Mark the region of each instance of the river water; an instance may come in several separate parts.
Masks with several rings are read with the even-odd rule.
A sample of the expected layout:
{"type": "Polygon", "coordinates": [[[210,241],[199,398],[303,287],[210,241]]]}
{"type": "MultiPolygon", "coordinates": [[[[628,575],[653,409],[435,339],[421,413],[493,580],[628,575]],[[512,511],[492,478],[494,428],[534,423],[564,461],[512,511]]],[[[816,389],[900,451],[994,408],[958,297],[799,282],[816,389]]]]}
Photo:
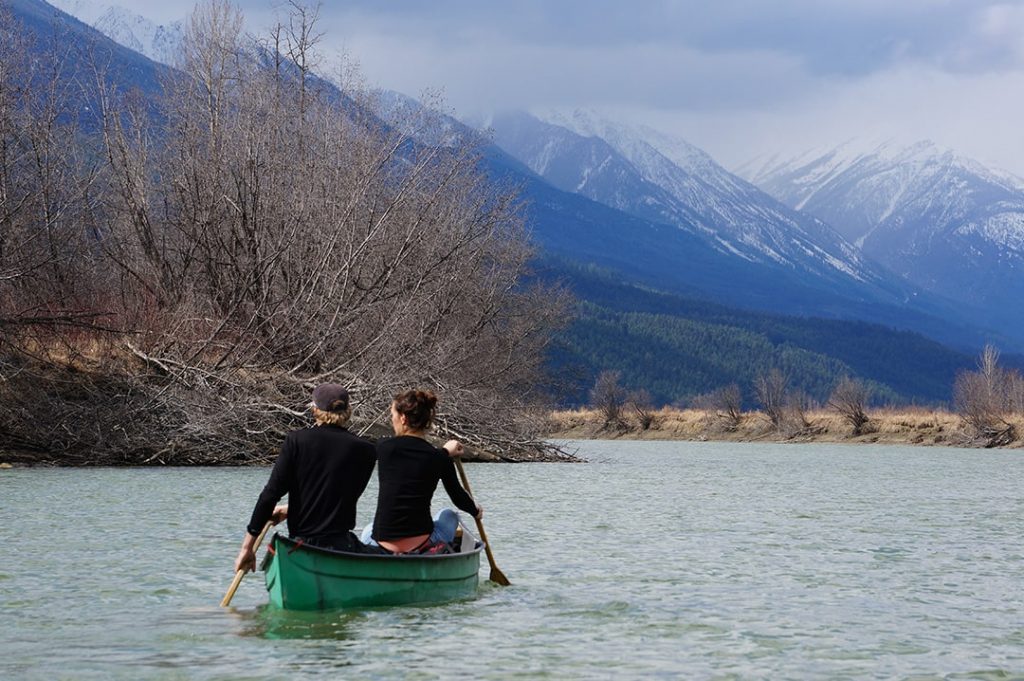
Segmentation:
{"type": "MultiPolygon", "coordinates": [[[[1024,452],[897,447],[696,443],[581,442],[572,444],[591,464],[466,465],[499,566],[514,586],[484,585],[474,600],[441,605],[299,615],[267,609],[261,573],[246,577],[230,610],[218,608],[250,509],[268,473],[268,469],[0,469],[0,679],[464,678],[1024,678],[1024,452]]],[[[359,518],[367,520],[377,493],[373,486],[361,502],[359,518]]]]}

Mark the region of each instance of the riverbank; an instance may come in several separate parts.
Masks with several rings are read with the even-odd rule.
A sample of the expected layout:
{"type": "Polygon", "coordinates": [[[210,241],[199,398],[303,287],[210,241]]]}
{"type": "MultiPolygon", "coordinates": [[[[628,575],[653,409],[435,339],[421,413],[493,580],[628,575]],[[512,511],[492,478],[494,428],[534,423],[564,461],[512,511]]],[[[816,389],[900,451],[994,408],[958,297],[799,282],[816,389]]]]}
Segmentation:
{"type": "MultiPolygon", "coordinates": [[[[547,433],[551,439],[601,439],[766,442],[806,442],[928,445],[977,447],[983,445],[967,431],[959,416],[945,411],[919,408],[872,410],[863,433],[855,436],[850,425],[836,413],[824,410],[807,411],[804,424],[779,429],[773,426],[767,416],[760,412],[744,412],[737,425],[713,412],[703,410],[663,408],[652,412],[650,427],[642,428],[638,419],[627,416],[622,424],[606,426],[602,413],[592,409],[562,410],[549,413],[547,433]]],[[[1005,448],[1024,448],[1024,417],[1018,416],[1009,419],[1017,435],[1005,448]]]]}
{"type": "MultiPolygon", "coordinates": [[[[496,453],[483,448],[466,445],[462,460],[466,462],[487,463],[562,462],[578,462],[582,460],[552,445],[544,448],[525,448],[516,451],[513,455],[496,453]]],[[[0,442],[0,471],[16,468],[53,467],[89,467],[77,461],[69,461],[57,456],[7,449],[0,442]]],[[[110,467],[155,467],[168,465],[189,467],[206,466],[264,466],[272,464],[276,457],[276,450],[264,456],[229,463],[196,461],[192,462],[167,464],[161,461],[149,461],[141,463],[99,463],[95,465],[110,467]]],[[[378,424],[374,424],[361,430],[353,428],[362,436],[373,442],[385,438],[394,436],[391,429],[378,424]]],[[[427,438],[437,447],[443,446],[444,440],[432,435],[427,438]]]]}
{"type": "MultiPolygon", "coordinates": [[[[24,350],[0,347],[0,469],[11,467],[258,466],[272,464],[287,433],[313,424],[307,406],[313,382],[278,370],[218,369],[188,366],[171,359],[155,358],[130,344],[106,337],[105,344],[83,342],[74,348],[26,341],[24,350]]],[[[460,403],[440,398],[445,408],[433,439],[438,445],[451,437],[467,443],[466,461],[522,462],[574,460],[543,439],[536,410],[503,413],[501,420],[479,419],[476,398],[460,390],[460,403]]],[[[353,381],[354,413],[349,429],[372,441],[393,436],[387,408],[397,389],[392,385],[353,381]]]]}

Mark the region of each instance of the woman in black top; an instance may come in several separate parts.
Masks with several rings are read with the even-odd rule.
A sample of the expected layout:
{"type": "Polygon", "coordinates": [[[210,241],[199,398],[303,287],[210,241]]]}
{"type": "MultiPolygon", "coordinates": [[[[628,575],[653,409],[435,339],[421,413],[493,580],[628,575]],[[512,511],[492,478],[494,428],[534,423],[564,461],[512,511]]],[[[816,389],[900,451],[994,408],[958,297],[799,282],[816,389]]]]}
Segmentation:
{"type": "Polygon", "coordinates": [[[426,442],[425,435],[432,422],[437,399],[431,391],[410,390],[395,396],[391,409],[391,418],[396,437],[379,442],[376,449],[379,486],[377,510],[372,526],[365,529],[362,538],[365,543],[380,546],[394,553],[416,553],[438,550],[453,541],[458,523],[458,513],[446,508],[434,520],[430,514],[430,504],[439,480],[457,507],[476,518],[482,518],[483,510],[459,484],[451,456],[462,455],[463,445],[451,439],[442,450],[426,442]]]}

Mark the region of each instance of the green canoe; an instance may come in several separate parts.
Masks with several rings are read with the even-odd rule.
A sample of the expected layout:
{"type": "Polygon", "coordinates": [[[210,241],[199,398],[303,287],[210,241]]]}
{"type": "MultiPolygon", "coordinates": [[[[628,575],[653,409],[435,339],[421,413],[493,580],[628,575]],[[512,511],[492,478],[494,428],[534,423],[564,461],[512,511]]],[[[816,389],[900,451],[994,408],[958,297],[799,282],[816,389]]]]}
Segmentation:
{"type": "Polygon", "coordinates": [[[343,552],[309,546],[275,533],[262,566],[264,571],[271,604],[280,608],[292,610],[324,610],[341,608],[396,605],[445,601],[472,596],[477,590],[481,545],[468,552],[436,555],[380,555],[343,552]]]}

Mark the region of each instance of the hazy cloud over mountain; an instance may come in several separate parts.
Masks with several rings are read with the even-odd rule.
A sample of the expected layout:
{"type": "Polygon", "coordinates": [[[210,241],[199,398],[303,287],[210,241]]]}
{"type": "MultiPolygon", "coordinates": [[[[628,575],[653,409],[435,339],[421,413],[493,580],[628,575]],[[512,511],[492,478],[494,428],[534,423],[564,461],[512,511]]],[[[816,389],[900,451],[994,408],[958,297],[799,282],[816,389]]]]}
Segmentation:
{"type": "MultiPolygon", "coordinates": [[[[371,83],[413,94],[428,88],[443,89],[450,104],[460,111],[498,107],[594,107],[616,112],[675,132],[706,148],[729,165],[758,153],[836,143],[853,136],[928,137],[1024,175],[1024,135],[1016,122],[1024,97],[1024,2],[973,0],[722,0],[654,0],[637,4],[610,0],[525,0],[509,3],[468,0],[359,0],[324,3],[321,12],[327,43],[356,57],[371,83]]],[[[119,3],[159,21],[186,15],[193,3],[169,0],[156,7],[147,2],[123,0],[119,3]]],[[[255,28],[269,22],[279,2],[245,0],[239,3],[255,28]]]]}

